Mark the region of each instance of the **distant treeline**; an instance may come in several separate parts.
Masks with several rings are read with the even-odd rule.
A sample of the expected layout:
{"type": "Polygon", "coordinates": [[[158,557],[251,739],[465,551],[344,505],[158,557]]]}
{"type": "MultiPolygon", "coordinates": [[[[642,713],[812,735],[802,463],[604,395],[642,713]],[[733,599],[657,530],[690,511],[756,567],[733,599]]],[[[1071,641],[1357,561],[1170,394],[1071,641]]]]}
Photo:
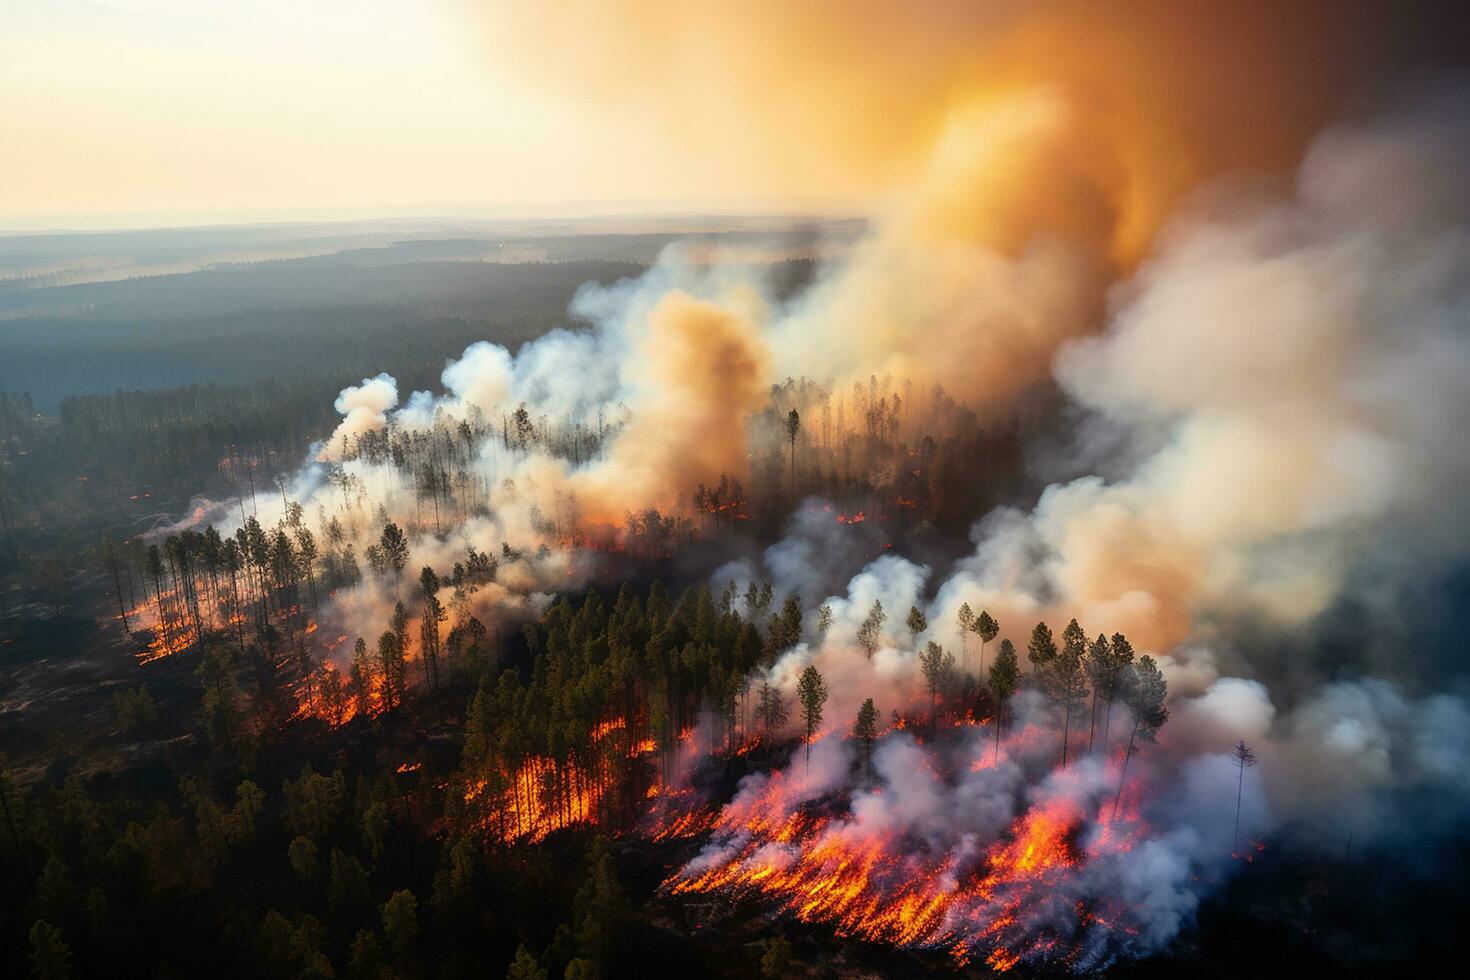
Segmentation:
{"type": "Polygon", "coordinates": [[[53,412],[65,396],[205,383],[247,383],[302,371],[323,372],[345,383],[386,369],[431,385],[443,363],[474,340],[491,339],[513,347],[570,321],[566,306],[585,281],[611,282],[640,273],[644,267],[630,263],[598,262],[510,265],[435,262],[370,268],[313,265],[310,259],[33,291],[49,298],[45,313],[22,313],[0,324],[0,390],[30,392],[41,411],[53,412]]]}

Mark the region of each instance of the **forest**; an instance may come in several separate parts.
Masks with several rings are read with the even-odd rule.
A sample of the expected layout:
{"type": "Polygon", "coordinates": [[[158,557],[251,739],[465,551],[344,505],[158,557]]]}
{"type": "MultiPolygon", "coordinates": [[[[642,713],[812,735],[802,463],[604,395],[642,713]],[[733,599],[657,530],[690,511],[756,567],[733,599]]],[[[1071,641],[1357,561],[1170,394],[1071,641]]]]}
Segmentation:
{"type": "Polygon", "coordinates": [[[1166,978],[1454,976],[1470,889],[1470,507],[1470,210],[1469,19],[1448,4],[1084,3],[518,4],[46,3],[0,3],[0,734],[0,976],[580,980],[658,977],[1166,978]]]}

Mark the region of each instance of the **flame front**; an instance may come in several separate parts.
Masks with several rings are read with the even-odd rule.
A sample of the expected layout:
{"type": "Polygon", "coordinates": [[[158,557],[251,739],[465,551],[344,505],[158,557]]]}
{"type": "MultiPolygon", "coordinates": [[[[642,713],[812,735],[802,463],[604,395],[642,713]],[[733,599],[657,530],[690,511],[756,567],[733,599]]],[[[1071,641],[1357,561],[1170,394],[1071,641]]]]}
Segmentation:
{"type": "MultiPolygon", "coordinates": [[[[1105,897],[1076,898],[1088,890],[1080,885],[1092,866],[1127,854],[1148,831],[1131,800],[1114,817],[1111,797],[1080,804],[1064,794],[1031,804],[994,841],[979,841],[973,833],[941,846],[917,833],[862,819],[858,811],[890,789],[868,790],[855,794],[848,809],[829,797],[789,804],[801,779],[774,771],[757,792],[743,793],[708,820],[714,829],[709,846],[665,882],[667,893],[722,895],[733,901],[750,899],[805,922],[825,924],[840,936],[901,947],[943,949],[963,964],[978,956],[993,970],[1005,972],[1024,960],[1050,960],[1072,965],[1091,963],[1101,942],[1128,928],[1128,909],[1118,900],[1105,897]]],[[[687,835],[699,811],[689,808],[654,835],[663,839],[687,835]]]]}

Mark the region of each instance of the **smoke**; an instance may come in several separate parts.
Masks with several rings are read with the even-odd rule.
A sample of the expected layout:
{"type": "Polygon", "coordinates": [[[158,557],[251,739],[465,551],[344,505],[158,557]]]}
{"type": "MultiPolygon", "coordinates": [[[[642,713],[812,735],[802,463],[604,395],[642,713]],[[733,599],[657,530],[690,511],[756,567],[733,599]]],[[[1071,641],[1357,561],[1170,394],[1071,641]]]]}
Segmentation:
{"type": "MultiPolygon", "coordinates": [[[[757,310],[725,307],[675,291],[664,296],[649,314],[647,336],[640,345],[632,381],[631,420],[611,445],[605,458],[572,480],[574,489],[591,519],[616,520],[635,507],[676,505],[678,493],[699,483],[716,483],[722,474],[744,474],[747,457],[745,419],[764,404],[771,359],[756,322],[757,310]]],[[[748,296],[744,305],[755,306],[755,296],[748,296]]]]}
{"type": "Polygon", "coordinates": [[[833,377],[840,385],[885,374],[924,386],[937,383],[972,407],[996,412],[1008,405],[1017,393],[1046,376],[1052,354],[1063,341],[1086,331],[1096,319],[1111,264],[1108,254],[1117,226],[1121,179],[1111,146],[1093,133],[1079,108],[1056,91],[1035,90],[966,109],[952,120],[919,178],[877,221],[877,228],[782,321],[776,333],[780,362],[794,373],[833,377]]]}
{"type": "Polygon", "coordinates": [[[489,69],[563,99],[565,111],[585,116],[590,129],[609,123],[647,149],[642,165],[674,194],[749,200],[873,199],[907,183],[955,111],[998,94],[1045,86],[1063,89],[1109,135],[1128,171],[1119,252],[1137,256],[1178,197],[1212,176],[1239,171],[1279,172],[1299,157],[1302,146],[1351,100],[1405,67],[1462,56],[1464,31],[1453,4],[1421,2],[1391,7],[1294,0],[1256,7],[1216,0],[1181,5],[1163,0],[1104,6],[1082,0],[923,0],[812,0],[798,5],[762,0],[732,6],[641,0],[612,4],[582,0],[549,7],[456,0],[473,18],[465,40],[484,49],[489,69]]]}
{"type": "Polygon", "coordinates": [[[395,379],[385,372],[375,377],[364,379],[360,385],[350,386],[342,391],[334,403],[334,408],[345,417],[320,449],[316,457],[320,462],[341,459],[344,446],[354,442],[365,433],[381,431],[387,423],[387,413],[398,404],[398,392],[395,379]]]}
{"type": "MultiPolygon", "coordinates": [[[[1005,944],[1010,936],[1063,935],[1080,970],[1161,948],[1189,923],[1199,903],[1229,871],[1240,842],[1280,838],[1339,854],[1346,839],[1404,854],[1463,827],[1470,707],[1450,693],[1416,697],[1384,679],[1326,679],[1294,704],[1278,702],[1260,680],[1220,675],[1215,648],[1228,647],[1231,622],[1269,623],[1282,637],[1301,632],[1388,549],[1423,577],[1465,552],[1468,511],[1458,490],[1470,473],[1470,454],[1455,430],[1470,413],[1470,290],[1469,185],[1459,164],[1470,149],[1470,129],[1448,98],[1431,93],[1378,118],[1332,129],[1314,142],[1289,187],[1269,194],[1223,187],[1178,214],[1135,274],[1111,288],[1106,329],[1062,344],[1053,369],[1064,391],[1116,431],[1136,433],[1138,466],[1113,483],[1094,476],[1047,488],[1032,511],[1003,507],[974,525],[975,550],[931,589],[932,569],[892,555],[879,558],[808,607],[806,637],[761,677],[794,702],[800,671],[816,664],[831,691],[819,746],[843,737],[864,697],[908,718],[930,710],[916,655],[930,638],[958,648],[957,608],[988,609],[1020,646],[1037,619],[1126,633],[1140,649],[1159,654],[1171,687],[1171,717],[1156,748],[1129,760],[1144,828],[1126,848],[1111,848],[1110,797],[1124,786],[1115,742],[1058,772],[1060,711],[1032,692],[1017,698],[1015,732],[994,749],[998,763],[973,769],[954,760],[987,760],[985,737],[937,735],[921,744],[900,731],[879,738],[871,786],[849,765],[847,784],[834,788],[831,753],[813,754],[818,791],[771,792],[771,786],[800,787],[804,762],[751,779],[725,811],[712,845],[674,879],[674,888],[753,887],[778,904],[786,900],[775,884],[833,870],[833,854],[920,854],[866,882],[882,902],[902,902],[907,880],[931,874],[961,880],[1004,858],[1003,841],[1027,835],[1027,823],[1062,806],[1085,859],[1047,879],[1046,896],[1028,895],[1022,921],[994,918],[1015,909],[995,890],[971,907],[962,893],[921,939],[1005,944]],[[749,825],[753,799],[778,826],[816,798],[841,814],[798,843],[771,844],[749,825]],[[858,642],[858,629],[876,601],[889,616],[871,660],[858,642]],[[911,604],[927,612],[928,629],[910,637],[902,619],[911,604]],[[1231,749],[1242,740],[1255,749],[1258,766],[1239,771],[1231,749]],[[1115,929],[1081,915],[1082,909],[1121,908],[1115,929]],[[816,633],[816,602],[832,614],[826,634],[816,633]]],[[[813,557],[822,546],[821,501],[808,501],[760,561],[721,569],[715,584],[764,578],[807,599],[824,576],[813,557]]],[[[833,547],[837,569],[856,555],[833,547]]]]}
{"type": "MultiPolygon", "coordinates": [[[[1345,812],[1363,842],[1382,846],[1462,820],[1470,709],[1451,695],[1419,697],[1381,680],[1326,678],[1295,703],[1256,679],[1270,666],[1238,657],[1231,626],[1264,623],[1270,637],[1298,636],[1388,551],[1422,575],[1465,553],[1470,449],[1458,430],[1470,413],[1469,128],[1452,94],[1425,93],[1313,139],[1284,186],[1199,188],[1202,178],[1298,153],[1343,65],[1304,49],[1311,85],[1278,85],[1307,16],[1267,39],[1272,55],[1237,88],[1242,42],[1227,30],[1216,50],[1183,43],[1152,60],[1153,44],[1208,33],[1151,3],[1134,5],[1089,48],[1099,15],[1079,5],[936,5],[909,20],[879,2],[862,7],[818,65],[785,64],[785,45],[832,11],[793,10],[774,42],[772,82],[829,77],[831,84],[793,94],[793,116],[814,112],[813,93],[852,84],[870,100],[827,99],[811,142],[873,151],[853,166],[869,176],[894,164],[863,137],[875,111],[924,103],[912,119],[896,111],[895,153],[918,175],[884,201],[865,238],[820,269],[810,289],[783,302],[749,268],[708,268],[673,249],[643,278],[582,291],[571,311],[592,328],[557,330],[517,351],[476,343],[442,372],[443,395],[415,391],[403,407],[387,374],[342,391],[340,425],[289,490],[292,501],[343,524],[341,551],[362,556],[388,519],[410,529],[413,565],[448,570],[472,548],[504,559],[463,612],[521,618],[593,576],[586,546],[647,507],[687,519],[694,486],[749,476],[773,382],[794,374],[869,387],[851,403],[871,413],[877,385],[939,386],[983,418],[1005,417],[1025,390],[1054,384],[1136,463],[1046,488],[1032,506],[1000,507],[973,524],[971,553],[950,567],[881,554],[885,535],[833,521],[828,503],[807,499],[765,553],[722,565],[714,585],[764,580],[804,601],[803,635],[760,676],[793,704],[801,671],[816,665],[831,692],[817,742],[779,770],[749,777],[724,811],[711,846],[679,874],[687,884],[728,867],[797,875],[805,855],[913,853],[871,878],[891,898],[926,880],[954,898],[926,936],[958,937],[965,949],[1045,934],[1067,937],[1083,970],[1169,943],[1232,864],[1235,802],[1244,841],[1290,833],[1335,846],[1345,812]],[[961,604],[989,612],[1018,646],[1037,619],[1123,634],[1160,660],[1173,696],[1159,745],[1128,757],[1115,734],[1059,772],[1058,711],[1034,690],[1018,695],[1010,737],[965,721],[933,738],[888,730],[864,779],[845,733],[867,697],[886,719],[928,716],[931,696],[917,654],[934,640],[979,674],[984,653],[956,627],[961,604]],[[938,42],[931,72],[884,95],[853,66],[900,64],[974,15],[989,33],[981,45],[938,42]],[[1053,857],[1039,873],[972,886],[1027,839],[1053,857]],[[398,435],[427,461],[428,491],[381,452],[357,451],[385,433],[398,435]],[[833,815],[782,840],[766,832],[817,805],[833,815]],[[1263,118],[1268,125],[1230,146],[1216,139],[1224,121],[1263,118]],[[1256,115],[1279,91],[1301,93],[1297,111],[1256,115]],[[1229,752],[1241,740],[1255,747],[1260,765],[1241,773],[1229,752]],[[888,615],[869,644],[858,638],[876,605],[888,615]],[[904,623],[910,606],[928,617],[916,635],[904,623]]],[[[737,14],[653,5],[647,23],[675,25],[651,41],[688,58],[722,37],[720,51],[744,67],[764,43],[737,14]]],[[[381,630],[393,602],[413,599],[412,577],[375,571],[335,594],[326,615],[362,636],[381,630]]],[[[611,47],[645,41],[612,32],[611,47]]]]}
{"type": "Polygon", "coordinates": [[[1313,146],[1287,199],[1235,205],[1233,216],[1187,215],[1169,229],[1159,252],[1116,292],[1107,332],[1069,344],[1056,359],[1057,380],[1084,406],[1150,440],[1168,437],[1129,477],[1109,485],[1093,477],[1049,488],[1031,514],[994,516],[980,528],[976,555],[943,587],[935,615],[951,619],[959,602],[1114,624],[1148,649],[1168,650],[1188,637],[1200,611],[1260,613],[1283,623],[1306,622],[1338,594],[1349,571],[1387,541],[1413,549],[1426,561],[1464,551],[1468,515],[1454,488],[1470,473],[1470,454],[1454,433],[1470,406],[1462,379],[1470,362],[1470,339],[1462,328],[1469,305],[1463,177],[1450,176],[1470,133],[1462,121],[1437,113],[1409,122],[1336,129],[1313,146]],[[1365,187],[1393,187],[1394,207],[1362,207],[1365,187]]]}

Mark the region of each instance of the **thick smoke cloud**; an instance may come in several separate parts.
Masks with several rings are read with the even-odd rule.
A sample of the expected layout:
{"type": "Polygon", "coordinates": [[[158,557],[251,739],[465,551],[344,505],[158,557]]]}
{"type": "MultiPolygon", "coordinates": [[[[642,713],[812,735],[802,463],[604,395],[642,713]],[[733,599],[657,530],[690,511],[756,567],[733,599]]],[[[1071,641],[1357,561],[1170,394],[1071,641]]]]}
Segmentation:
{"type": "MultiPolygon", "coordinates": [[[[1083,969],[1158,948],[1175,936],[1229,865],[1238,779],[1241,835],[1246,841],[1280,835],[1339,854],[1349,833],[1362,846],[1408,853],[1464,825],[1470,707],[1450,693],[1418,697],[1385,680],[1329,679],[1294,702],[1277,700],[1260,680],[1222,675],[1212,651],[1235,616],[1271,623],[1284,635],[1309,625],[1349,583],[1353,572],[1391,548],[1423,574],[1465,553],[1470,455],[1455,432],[1470,412],[1470,212],[1461,164],[1470,149],[1470,125],[1432,93],[1377,119],[1332,129],[1313,144],[1291,185],[1268,194],[1220,188],[1174,219],[1136,273],[1113,288],[1105,330],[1064,344],[1054,363],[1055,379],[1077,402],[1148,447],[1133,473],[1111,483],[1094,476],[1045,490],[1034,510],[1000,509],[975,524],[975,553],[936,582],[933,570],[896,556],[881,557],[820,601],[833,613],[831,627],[819,638],[810,613],[806,638],[762,677],[794,700],[800,670],[814,663],[832,689],[823,739],[840,738],[866,696],[886,711],[922,716],[928,703],[916,656],[929,638],[959,648],[954,624],[960,602],[992,612],[1019,646],[1037,619],[1127,633],[1139,648],[1159,655],[1171,686],[1173,715],[1154,749],[1134,761],[1131,775],[1151,787],[1142,804],[1152,831],[1125,855],[1100,854],[1062,889],[1065,901],[1035,905],[1064,936],[1084,927],[1072,915],[1077,903],[1123,897],[1131,930],[1081,939],[1083,969]],[[890,616],[871,661],[857,642],[857,630],[876,599],[890,616]],[[911,603],[928,612],[929,630],[910,638],[901,621],[911,603]],[[1260,765],[1239,774],[1230,751],[1242,739],[1255,748],[1260,765]]],[[[841,790],[851,815],[823,831],[849,840],[926,842],[948,867],[974,864],[976,840],[989,841],[1048,794],[1064,794],[1084,814],[1117,789],[1117,768],[1089,759],[1028,792],[999,773],[1055,763],[1057,708],[1023,695],[999,766],[948,783],[934,775],[937,749],[893,733],[879,741],[876,791],[856,782],[841,790]]],[[[799,515],[759,562],[722,569],[714,584],[765,578],[807,597],[816,529],[799,515]]],[[[684,875],[727,862],[788,867],[797,853],[751,852],[735,818],[684,875]]],[[[769,805],[767,775],[736,797],[734,817],[747,791],[769,805]]],[[[783,777],[795,787],[802,771],[796,759],[783,777]]]]}
{"type": "Polygon", "coordinates": [[[614,521],[640,506],[670,507],[695,484],[717,482],[722,474],[743,474],[747,458],[745,426],[747,417],[765,403],[771,359],[755,318],[759,312],[722,306],[676,291],[663,297],[649,314],[647,335],[638,348],[630,406],[633,417],[614,441],[604,459],[574,479],[572,485],[589,517],[614,521]]]}
{"type": "Polygon", "coordinates": [[[1235,203],[1233,216],[1186,216],[1167,231],[1161,248],[1116,295],[1107,332],[1069,345],[1057,358],[1057,379],[1083,405],[1165,443],[1128,478],[1110,485],[1092,478],[1048,489],[1030,517],[997,517],[982,532],[976,558],[942,589],[939,614],[949,619],[960,602],[1112,623],[1152,650],[1166,650],[1188,637],[1197,611],[1263,612],[1283,622],[1304,622],[1335,596],[1352,565],[1390,538],[1426,558],[1464,551],[1468,514],[1455,488],[1470,474],[1470,454],[1454,433],[1470,408],[1467,274],[1470,270],[1463,178],[1450,176],[1470,134],[1462,121],[1436,114],[1415,123],[1337,129],[1315,144],[1286,200],[1235,203]],[[1391,187],[1396,207],[1363,206],[1369,185],[1391,187]]]}
{"type": "Polygon", "coordinates": [[[1097,319],[1111,264],[1108,254],[1118,227],[1122,180],[1112,145],[1091,129],[1076,105],[1055,92],[1037,90],[966,108],[941,136],[923,173],[876,221],[876,229],[819,284],[777,328],[779,359],[790,372],[832,377],[840,386],[875,375],[899,377],[923,386],[937,383],[973,408],[989,412],[1004,410],[1018,392],[1046,377],[1051,357],[1061,343],[1088,330],[1097,319]]]}

